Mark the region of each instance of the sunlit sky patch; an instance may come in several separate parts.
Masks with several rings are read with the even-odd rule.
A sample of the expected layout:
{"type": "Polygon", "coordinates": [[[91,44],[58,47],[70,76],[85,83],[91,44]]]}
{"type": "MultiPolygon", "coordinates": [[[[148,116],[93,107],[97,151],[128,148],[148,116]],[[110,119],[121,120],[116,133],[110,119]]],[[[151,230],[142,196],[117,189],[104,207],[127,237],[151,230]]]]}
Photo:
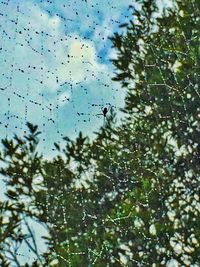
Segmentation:
{"type": "Polygon", "coordinates": [[[48,153],[52,150],[53,142],[61,140],[64,135],[75,137],[80,130],[90,135],[102,125],[102,118],[95,115],[101,111],[101,107],[110,103],[118,114],[118,108],[123,106],[124,91],[119,85],[111,81],[114,69],[110,60],[114,52],[111,48],[112,44],[109,38],[114,32],[119,30],[120,23],[127,21],[131,18],[131,12],[128,8],[131,2],[127,0],[119,1],[111,0],[75,1],[71,0],[65,1],[60,0],[54,1],[21,1],[14,1],[0,2],[0,29],[1,33],[0,54],[1,66],[0,64],[1,82],[0,101],[1,105],[0,122],[1,137],[15,133],[23,134],[27,121],[37,124],[42,132],[41,141],[41,147],[48,153]]]}

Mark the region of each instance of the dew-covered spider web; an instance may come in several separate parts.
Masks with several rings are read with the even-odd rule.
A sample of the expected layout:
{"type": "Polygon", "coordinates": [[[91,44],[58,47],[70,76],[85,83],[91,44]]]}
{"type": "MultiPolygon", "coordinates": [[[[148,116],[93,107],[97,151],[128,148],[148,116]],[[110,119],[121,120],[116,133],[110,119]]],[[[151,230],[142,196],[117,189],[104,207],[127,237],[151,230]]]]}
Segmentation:
{"type": "MultiPolygon", "coordinates": [[[[145,48],[152,53],[142,64],[141,78],[129,63],[123,70],[133,71],[133,76],[124,76],[125,86],[128,91],[139,88],[131,99],[134,103],[132,107],[128,106],[130,99],[126,101],[126,114],[122,113],[126,91],[120,83],[112,80],[115,69],[110,59],[116,58],[117,54],[109,38],[116,32],[121,33],[125,29],[119,25],[133,21],[137,26],[142,22],[133,18],[131,5],[140,10],[140,6],[133,1],[97,0],[83,1],[79,0],[9,1],[0,1],[0,56],[1,60],[0,99],[1,106],[0,119],[0,128],[1,136],[10,138],[15,134],[22,136],[27,133],[27,121],[37,125],[41,132],[39,149],[49,161],[45,166],[45,176],[36,175],[34,187],[38,193],[40,189],[39,183],[44,181],[46,187],[38,201],[38,205],[45,213],[47,219],[46,223],[52,226],[50,234],[45,226],[28,218],[23,218],[23,228],[30,236],[30,241],[23,241],[17,249],[7,254],[15,264],[9,266],[21,266],[27,262],[30,266],[36,258],[42,265],[42,257],[37,256],[48,250],[41,235],[53,236],[55,243],[60,245],[59,249],[52,246],[50,266],[162,266],[175,267],[178,261],[185,264],[180,266],[199,266],[200,261],[192,265],[192,254],[199,245],[197,233],[192,228],[187,240],[183,240],[184,233],[180,231],[169,240],[170,247],[169,252],[161,245],[166,236],[160,238],[158,232],[159,215],[162,211],[162,207],[152,207],[154,193],[161,200],[163,187],[160,177],[169,174],[171,186],[168,183],[169,199],[164,203],[168,210],[169,224],[163,224],[168,230],[174,222],[175,229],[180,229],[179,224],[182,219],[187,220],[187,213],[198,215],[200,211],[199,196],[199,181],[198,170],[191,156],[197,157],[199,117],[199,109],[198,102],[200,98],[198,86],[199,76],[195,71],[198,67],[197,61],[194,57],[196,41],[200,37],[194,33],[190,39],[185,27],[184,14],[179,10],[173,18],[181,30],[172,27],[166,35],[170,34],[171,38],[162,39],[155,44],[148,43],[146,47],[142,37],[138,39],[138,51],[132,51],[132,58],[139,53],[145,57],[145,48]],[[94,151],[89,167],[83,158],[84,169],[80,169],[78,162],[70,162],[70,169],[59,161],[51,162],[56,153],[56,148],[64,147],[62,141],[65,136],[74,139],[78,137],[80,132],[95,140],[94,131],[102,130],[111,113],[115,113],[118,120],[127,115],[131,109],[132,118],[126,126],[122,127],[119,135],[113,133],[113,140],[106,151],[106,143],[95,143],[99,155],[94,151]],[[155,250],[160,255],[167,253],[160,263],[155,260],[152,265],[148,261],[148,255],[155,250]],[[185,64],[195,69],[185,77],[181,77],[179,70],[185,64]],[[129,138],[131,127],[141,133],[140,142],[135,144],[136,136],[129,138]],[[180,196],[178,215],[175,213],[173,203],[176,193],[180,196]],[[158,150],[166,145],[166,152],[174,158],[167,158],[162,151],[152,159],[154,151],[158,150]],[[175,40],[176,34],[180,35],[185,51],[179,50],[175,40]],[[145,178],[140,188],[139,171],[142,176],[154,177],[151,186],[145,178]],[[78,176],[70,186],[66,177],[73,177],[78,176]],[[165,111],[160,108],[165,101],[169,101],[165,111]],[[138,216],[143,208],[149,215],[138,216]],[[168,166],[176,166],[179,176],[168,166]],[[137,185],[140,189],[132,196],[132,191],[137,185]],[[143,118],[147,118],[149,125],[142,125],[143,118]],[[97,181],[99,193],[93,182],[93,176],[97,181]],[[150,150],[149,146],[151,140],[156,143],[150,150]],[[136,232],[144,242],[142,244],[136,237],[136,232]],[[197,110],[192,114],[192,101],[197,110]],[[182,167],[186,182],[182,181],[182,167]],[[136,105],[139,94],[142,100],[136,105]],[[119,150],[117,155],[113,154],[114,149],[119,150]],[[140,92],[141,87],[145,88],[145,93],[140,92]],[[96,163],[102,159],[102,166],[96,163]],[[167,172],[161,171],[161,164],[167,172]],[[139,196],[143,189],[143,198],[139,196]],[[149,220],[148,227],[144,221],[149,220]],[[118,203],[112,206],[112,201],[118,203]],[[141,157],[140,151],[145,152],[141,157]],[[145,171],[140,170],[145,166],[145,171]],[[154,161],[155,166],[150,165],[154,161]],[[140,161],[143,156],[144,162],[140,161]]],[[[163,6],[173,6],[172,2],[158,1],[160,15],[163,6]]],[[[187,16],[196,11],[195,6],[191,4],[193,11],[189,10],[187,16]]],[[[74,146],[67,146],[73,153],[74,146]]],[[[22,197],[21,202],[31,201],[22,197]]],[[[154,25],[152,32],[159,31],[154,25]]],[[[127,47],[131,45],[127,37],[127,47]]],[[[87,145],[84,151],[87,155],[87,145]]],[[[2,192],[5,186],[2,182],[2,192]]],[[[126,53],[122,48],[121,53],[126,53]]]]}
{"type": "Polygon", "coordinates": [[[75,136],[80,130],[84,130],[87,134],[92,134],[93,130],[102,125],[102,121],[95,115],[101,113],[101,108],[109,104],[116,108],[122,106],[124,94],[111,82],[112,65],[109,60],[112,56],[111,43],[108,38],[120,24],[121,20],[126,21],[128,17],[128,1],[116,4],[112,1],[101,4],[98,0],[89,3],[83,1],[3,1],[1,5],[1,99],[2,106],[0,122],[2,135],[7,135],[14,131],[23,132],[27,121],[38,124],[42,130],[43,147],[47,148],[51,140],[60,139],[66,132],[71,136],[75,136]]]}

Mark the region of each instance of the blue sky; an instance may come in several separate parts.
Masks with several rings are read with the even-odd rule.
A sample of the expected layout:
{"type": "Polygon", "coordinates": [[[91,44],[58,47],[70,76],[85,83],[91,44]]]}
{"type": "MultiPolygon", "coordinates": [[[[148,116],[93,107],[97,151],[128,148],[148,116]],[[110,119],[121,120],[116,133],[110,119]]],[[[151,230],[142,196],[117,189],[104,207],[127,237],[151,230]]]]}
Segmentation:
{"type": "Polygon", "coordinates": [[[27,120],[38,125],[42,131],[41,150],[45,151],[47,156],[51,156],[54,141],[61,141],[62,137],[66,135],[74,138],[80,130],[90,135],[102,124],[102,118],[96,116],[101,110],[101,106],[111,103],[116,109],[117,114],[119,107],[123,106],[124,91],[118,84],[111,81],[114,71],[110,58],[114,57],[115,53],[111,47],[111,41],[107,38],[118,30],[119,24],[131,19],[131,11],[128,11],[128,5],[133,4],[131,0],[115,1],[100,0],[76,1],[71,0],[65,1],[61,0],[49,1],[32,1],[17,0],[0,3],[0,30],[1,34],[0,51],[1,67],[0,65],[1,81],[0,102],[1,106],[0,123],[1,137],[10,136],[14,133],[23,134],[27,120]],[[81,117],[76,113],[85,113],[81,117]]]}
{"type": "MultiPolygon", "coordinates": [[[[101,107],[109,103],[114,106],[119,118],[118,108],[123,106],[124,92],[120,85],[111,81],[114,71],[110,58],[114,57],[115,53],[111,48],[111,43],[108,38],[118,29],[119,24],[131,18],[131,11],[128,11],[128,5],[133,4],[131,0],[118,1],[114,0],[96,0],[80,1],[67,0],[43,1],[12,0],[0,2],[0,34],[1,38],[0,45],[0,103],[1,107],[0,118],[0,138],[11,137],[16,133],[23,136],[27,121],[37,124],[42,132],[40,149],[44,152],[47,158],[53,155],[53,142],[62,140],[62,136],[69,136],[75,138],[80,130],[91,136],[103,123],[103,118],[94,115],[101,113],[101,107]],[[76,113],[85,113],[81,117],[76,113]]],[[[3,194],[5,186],[0,179],[0,199],[5,199],[3,194]]],[[[25,246],[22,251],[26,258],[21,257],[21,261],[26,260],[30,256],[25,246]]],[[[44,248],[43,243],[38,240],[40,247],[44,248]]]]}

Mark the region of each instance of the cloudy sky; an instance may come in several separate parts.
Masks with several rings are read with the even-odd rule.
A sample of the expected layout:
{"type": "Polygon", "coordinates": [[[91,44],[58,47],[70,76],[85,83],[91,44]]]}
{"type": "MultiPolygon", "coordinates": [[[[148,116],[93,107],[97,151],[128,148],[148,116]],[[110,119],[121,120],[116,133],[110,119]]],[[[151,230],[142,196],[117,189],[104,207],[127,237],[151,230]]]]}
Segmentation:
{"type": "Polygon", "coordinates": [[[127,10],[129,5],[134,3],[130,0],[117,1],[113,0],[90,0],[86,1],[60,0],[29,1],[25,0],[8,0],[0,3],[0,30],[1,34],[0,49],[0,72],[1,76],[0,83],[0,102],[1,106],[0,119],[0,127],[1,137],[15,133],[23,134],[27,120],[38,125],[42,131],[41,142],[41,149],[50,155],[52,150],[54,141],[61,141],[63,136],[75,137],[80,130],[90,135],[103,123],[103,118],[95,116],[101,112],[101,106],[106,106],[108,102],[115,107],[117,114],[119,109],[123,104],[124,92],[117,83],[112,82],[111,78],[115,72],[110,60],[116,55],[111,46],[111,41],[107,38],[119,29],[120,23],[128,21],[131,17],[131,10],[127,10]]]}
{"type": "MultiPolygon", "coordinates": [[[[53,154],[53,142],[62,140],[62,136],[69,136],[74,138],[80,130],[91,136],[103,123],[103,118],[95,116],[101,112],[101,107],[111,104],[119,116],[118,108],[123,106],[124,92],[119,85],[111,81],[114,69],[110,61],[115,55],[108,37],[112,35],[115,31],[119,31],[119,25],[131,19],[131,11],[127,7],[132,4],[132,0],[89,0],[85,1],[77,0],[41,0],[5,0],[0,3],[0,82],[0,103],[1,107],[0,118],[0,137],[3,138],[7,136],[12,137],[16,133],[23,136],[27,121],[37,124],[42,132],[40,149],[50,158],[53,154]]],[[[0,179],[0,199],[4,199],[3,192],[5,186],[0,179]]],[[[27,253],[26,248],[22,249],[27,253]]]]}

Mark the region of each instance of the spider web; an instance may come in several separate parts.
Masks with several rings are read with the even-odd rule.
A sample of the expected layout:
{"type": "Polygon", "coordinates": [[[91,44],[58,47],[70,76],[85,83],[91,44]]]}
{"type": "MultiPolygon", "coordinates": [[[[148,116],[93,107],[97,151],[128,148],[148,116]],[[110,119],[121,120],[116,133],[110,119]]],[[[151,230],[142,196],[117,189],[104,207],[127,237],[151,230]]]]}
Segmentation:
{"type": "MultiPolygon", "coordinates": [[[[1,71],[0,98],[1,105],[0,126],[2,137],[12,137],[14,133],[22,136],[26,131],[26,123],[29,121],[38,125],[42,132],[41,137],[40,150],[45,153],[46,158],[51,158],[54,153],[53,141],[60,140],[66,135],[74,138],[80,130],[92,136],[94,130],[98,129],[103,124],[103,117],[96,116],[104,106],[111,105],[116,108],[122,107],[124,94],[119,89],[111,80],[113,68],[110,62],[111,52],[111,42],[107,39],[119,25],[121,20],[125,21],[129,17],[127,9],[128,3],[116,4],[112,1],[106,1],[103,5],[98,1],[47,1],[23,1],[19,0],[11,1],[0,1],[0,29],[1,41],[0,45],[1,71]]],[[[26,262],[27,258],[33,259],[33,255],[26,246],[22,246],[18,255],[22,262],[26,262]]],[[[41,226],[30,221],[28,222],[34,230],[36,239],[40,247],[44,247],[37,233],[41,226]]],[[[2,191],[5,186],[2,184],[2,191]]],[[[24,230],[27,231],[26,224],[24,230]]]]}
{"type": "Polygon", "coordinates": [[[43,148],[48,150],[51,140],[59,140],[64,135],[75,136],[81,130],[90,135],[103,122],[94,115],[101,112],[101,107],[109,103],[117,107],[122,106],[123,93],[119,91],[117,87],[112,85],[110,72],[112,66],[109,60],[111,43],[108,38],[112,32],[120,23],[119,19],[128,17],[126,5],[115,5],[111,2],[102,7],[97,0],[90,3],[83,1],[68,1],[68,3],[53,1],[28,2],[24,1],[6,1],[1,3],[1,48],[1,100],[3,104],[0,120],[1,130],[3,136],[9,135],[12,131],[23,133],[27,121],[38,124],[42,131],[43,148]],[[81,118],[77,115],[81,113],[81,118]]]}
{"type": "MultiPolygon", "coordinates": [[[[80,130],[92,137],[92,132],[100,127],[103,122],[103,118],[96,116],[104,106],[111,105],[117,110],[119,116],[118,109],[123,106],[124,93],[120,90],[118,85],[112,83],[111,78],[114,69],[108,59],[114,55],[108,37],[117,29],[120,24],[131,17],[127,8],[130,3],[125,1],[121,4],[116,4],[116,1],[109,1],[102,5],[100,1],[70,1],[42,1],[38,2],[16,1],[5,1],[0,3],[1,39],[0,47],[1,67],[1,77],[0,94],[2,106],[2,111],[0,117],[0,127],[2,136],[10,136],[13,132],[21,134],[25,132],[27,120],[37,124],[42,131],[40,150],[46,152],[46,158],[54,156],[52,144],[56,140],[61,140],[64,135],[75,137],[80,130]]],[[[121,243],[120,247],[123,252],[117,256],[113,255],[106,242],[102,242],[100,253],[96,254],[95,250],[89,247],[87,251],[77,252],[70,251],[69,243],[64,244],[69,257],[65,258],[61,255],[55,253],[55,257],[60,258],[66,262],[67,266],[71,266],[70,258],[78,254],[87,256],[91,262],[91,266],[95,266],[96,261],[103,256],[104,251],[109,252],[111,261],[126,266],[128,259],[136,266],[145,266],[146,262],[135,260],[132,256],[130,249],[132,242],[131,239],[128,244],[121,243]]],[[[57,196],[53,195],[55,199],[55,209],[47,206],[47,210],[52,209],[56,214],[56,207],[61,205],[63,222],[67,226],[68,220],[66,207],[60,200],[66,192],[63,185],[57,196]]],[[[131,211],[122,217],[106,218],[119,229],[122,237],[125,233],[125,229],[120,229],[120,222],[130,218],[132,215],[131,211]]],[[[87,201],[81,196],[81,208],[84,215],[82,221],[86,228],[85,217],[93,216],[87,213],[87,201]]],[[[162,79],[162,84],[156,86],[169,87],[168,81],[162,69],[158,69],[162,79]]],[[[155,65],[145,67],[154,68],[159,65],[155,47],[151,47],[154,54],[155,51],[155,65]]],[[[24,254],[22,250],[20,257],[23,263],[23,258],[28,257],[33,260],[31,253],[24,254]]],[[[138,218],[134,223],[135,228],[142,226],[142,222],[138,218]]],[[[172,66],[174,78],[176,80],[176,66],[172,66]]],[[[51,198],[51,192],[46,192],[46,199],[51,198]]],[[[115,184],[110,192],[117,192],[115,184]]],[[[146,107],[146,113],[151,112],[150,107],[146,107]]],[[[148,195],[145,195],[147,207],[148,205],[148,195]]],[[[149,88],[156,85],[147,83],[149,88]]],[[[189,86],[195,87],[191,80],[189,86]]],[[[177,116],[172,113],[175,122],[177,116]]],[[[93,218],[96,222],[98,226],[98,218],[93,218]]],[[[186,45],[192,40],[185,40],[186,45]]],[[[116,197],[111,193],[109,198],[116,197]]],[[[182,95],[183,106],[185,100],[182,95]]],[[[187,112],[185,108],[185,115],[187,118],[187,112]]],[[[51,223],[53,218],[48,218],[51,223]]],[[[177,153],[185,153],[180,152],[177,148],[177,153]]],[[[152,226],[151,232],[155,231],[152,226]]],[[[65,181],[60,181],[62,185],[65,181]]],[[[38,239],[39,244],[42,241],[38,239]]],[[[177,59],[179,55],[177,51],[177,59]]]]}

